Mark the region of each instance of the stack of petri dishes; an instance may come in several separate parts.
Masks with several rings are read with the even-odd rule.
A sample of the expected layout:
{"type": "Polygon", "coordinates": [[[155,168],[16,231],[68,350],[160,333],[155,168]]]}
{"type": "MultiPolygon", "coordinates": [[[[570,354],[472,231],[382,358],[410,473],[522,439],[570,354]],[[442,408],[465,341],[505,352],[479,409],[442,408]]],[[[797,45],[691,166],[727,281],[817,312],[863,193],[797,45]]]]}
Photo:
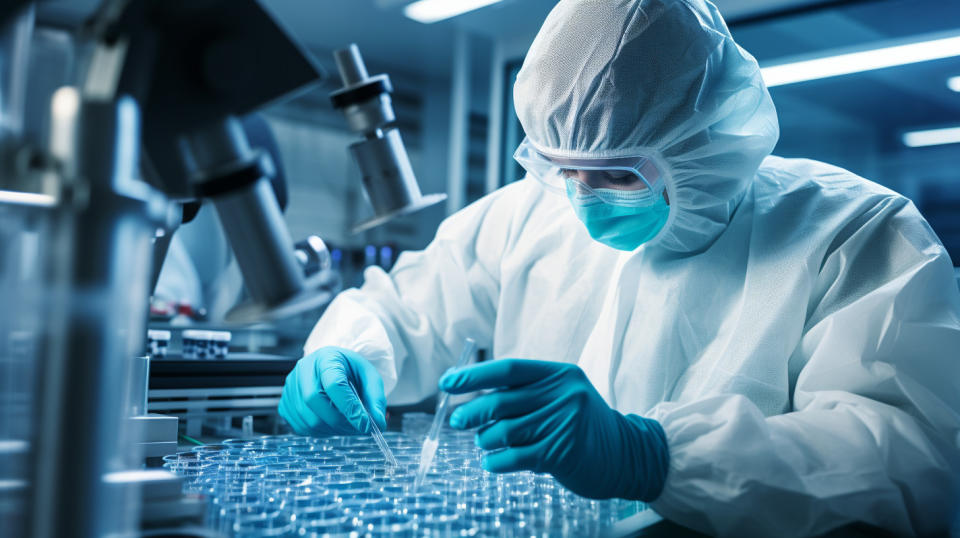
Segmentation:
{"type": "Polygon", "coordinates": [[[405,432],[383,432],[400,465],[389,467],[370,436],[332,437],[271,436],[252,439],[232,439],[163,458],[165,466],[185,479],[185,492],[205,495],[208,499],[207,526],[232,537],[414,537],[437,536],[518,537],[571,535],[594,536],[605,534],[613,523],[646,508],[642,503],[620,500],[599,501],[582,498],[566,490],[550,476],[525,472],[492,475],[481,468],[481,452],[474,446],[474,433],[444,430],[435,462],[423,486],[415,491],[413,485],[424,433],[409,433],[422,430],[419,419],[404,420],[405,432]]]}

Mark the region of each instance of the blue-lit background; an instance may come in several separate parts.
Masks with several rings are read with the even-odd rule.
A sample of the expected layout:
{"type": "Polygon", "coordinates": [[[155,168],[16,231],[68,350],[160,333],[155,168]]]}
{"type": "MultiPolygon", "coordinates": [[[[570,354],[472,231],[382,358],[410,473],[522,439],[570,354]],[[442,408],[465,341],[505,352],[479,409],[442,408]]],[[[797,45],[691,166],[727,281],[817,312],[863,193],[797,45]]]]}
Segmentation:
{"type": "MultiPolygon", "coordinates": [[[[960,57],[949,58],[772,88],[771,93],[777,106],[781,127],[781,138],[775,152],[781,156],[813,158],[841,166],[912,198],[945,244],[956,266],[960,262],[960,144],[908,149],[902,141],[903,134],[910,131],[960,125],[960,94],[948,88],[947,80],[960,74],[960,57]]],[[[732,26],[734,37],[764,65],[804,54],[829,55],[843,50],[905,40],[912,41],[956,31],[960,25],[960,1],[879,1],[849,3],[790,16],[750,19],[732,26]]]]}
{"type": "MultiPolygon", "coordinates": [[[[290,203],[285,216],[295,241],[316,233],[334,248],[346,285],[360,284],[364,267],[374,264],[389,268],[403,251],[425,247],[444,217],[523,174],[510,157],[523,135],[512,109],[512,81],[538,28],[555,0],[508,0],[428,26],[404,17],[401,9],[411,0],[265,0],[266,7],[300,39],[332,76],[320,87],[291,101],[272,106],[264,112],[279,142],[289,183],[290,203]],[[388,72],[396,89],[393,97],[399,125],[423,192],[449,192],[448,202],[356,236],[348,230],[370,214],[347,146],[354,141],[339,113],[331,108],[327,95],[340,85],[330,52],[351,42],[358,44],[372,73],[388,72]]],[[[960,94],[948,88],[947,80],[960,74],[960,56],[771,88],[781,122],[781,138],[775,152],[786,157],[806,157],[833,163],[900,192],[914,200],[947,247],[955,264],[960,264],[960,144],[908,149],[901,140],[904,133],[915,130],[960,125],[960,94]]],[[[829,56],[851,49],[876,48],[902,40],[915,41],[946,33],[960,34],[960,0],[716,0],[736,39],[765,66],[811,56],[829,56]]],[[[50,68],[51,88],[71,53],[57,30],[74,28],[96,5],[96,0],[55,0],[41,4],[38,21],[46,27],[37,53],[50,68]]],[[[45,102],[40,87],[34,91],[36,107],[45,102]]]]}

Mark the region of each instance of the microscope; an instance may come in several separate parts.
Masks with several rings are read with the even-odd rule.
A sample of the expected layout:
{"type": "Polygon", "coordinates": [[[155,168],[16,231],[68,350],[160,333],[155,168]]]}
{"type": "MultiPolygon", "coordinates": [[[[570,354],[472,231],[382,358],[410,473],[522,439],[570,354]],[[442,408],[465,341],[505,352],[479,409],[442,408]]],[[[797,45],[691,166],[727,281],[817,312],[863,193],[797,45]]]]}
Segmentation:
{"type": "MultiPolygon", "coordinates": [[[[134,433],[127,426],[122,390],[129,360],[144,349],[148,300],[170,235],[183,220],[182,204],[196,199],[211,203],[241,270],[249,299],[227,315],[234,323],[279,319],[321,306],[333,298],[329,275],[317,270],[320,243],[296,250],[268,181],[275,166],[266,153],[250,145],[237,118],[318,83],[324,75],[309,55],[256,0],[107,0],[84,28],[85,60],[75,85],[58,89],[52,98],[48,142],[44,147],[27,147],[18,124],[34,12],[24,2],[7,2],[0,10],[0,227],[0,293],[9,307],[0,317],[0,373],[6,386],[20,376],[34,381],[0,399],[0,526],[15,535],[46,537],[136,535],[140,523],[141,491],[168,491],[171,517],[191,506],[180,499],[173,475],[139,468],[134,433]]],[[[350,147],[376,216],[354,228],[359,231],[443,200],[446,194],[422,195],[394,121],[387,75],[369,76],[358,49],[353,45],[334,54],[343,86],[330,97],[360,139],[350,147]]]]}

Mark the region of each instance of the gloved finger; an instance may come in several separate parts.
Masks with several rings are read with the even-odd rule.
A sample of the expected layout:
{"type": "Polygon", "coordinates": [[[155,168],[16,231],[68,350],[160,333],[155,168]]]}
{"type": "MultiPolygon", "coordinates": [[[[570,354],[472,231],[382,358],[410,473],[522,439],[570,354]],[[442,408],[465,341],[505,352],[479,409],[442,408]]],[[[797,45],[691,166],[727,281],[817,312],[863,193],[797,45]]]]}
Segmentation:
{"type": "Polygon", "coordinates": [[[525,470],[529,470],[535,472],[542,472],[542,459],[538,445],[528,445],[515,448],[510,448],[485,454],[482,461],[482,467],[489,472],[498,473],[505,473],[525,470]]]}
{"type": "Polygon", "coordinates": [[[305,427],[302,423],[291,414],[287,413],[288,414],[281,414],[286,422],[290,427],[293,432],[298,435],[311,435],[311,432],[307,431],[305,427]]]}
{"type": "MultiPolygon", "coordinates": [[[[295,432],[301,435],[307,435],[311,433],[296,411],[294,403],[296,398],[295,394],[296,390],[295,383],[291,383],[288,375],[288,380],[283,387],[281,401],[279,407],[279,412],[295,432]]],[[[294,371],[289,375],[295,375],[294,371]]]]}
{"type": "Polygon", "coordinates": [[[482,428],[477,434],[476,443],[479,448],[488,451],[511,447],[530,445],[545,439],[555,426],[555,416],[564,407],[563,402],[553,402],[547,406],[520,417],[498,420],[482,428]]]}
{"type": "Polygon", "coordinates": [[[542,403],[539,398],[540,394],[522,388],[518,389],[497,391],[480,396],[460,406],[450,416],[450,426],[456,429],[468,429],[480,426],[491,421],[522,416],[532,412],[542,407],[542,403]]]}
{"type": "Polygon", "coordinates": [[[352,381],[348,375],[347,360],[341,353],[337,353],[321,361],[320,382],[323,390],[329,397],[335,408],[340,411],[350,425],[354,428],[354,432],[367,433],[371,431],[366,411],[353,386],[352,381]]]}
{"type": "Polygon", "coordinates": [[[448,372],[440,380],[438,385],[441,390],[456,394],[476,391],[485,389],[520,386],[532,383],[549,376],[568,364],[546,361],[519,359],[499,359],[470,366],[448,372]]]}
{"type": "Polygon", "coordinates": [[[303,426],[295,416],[291,408],[291,401],[292,388],[295,383],[295,372],[291,371],[288,375],[283,386],[281,396],[281,400],[278,406],[278,412],[296,433],[303,435],[303,426]]]}
{"type": "Polygon", "coordinates": [[[300,425],[305,435],[326,435],[346,433],[351,433],[353,429],[342,417],[329,401],[326,395],[321,392],[314,391],[307,395],[302,394],[303,387],[292,386],[291,391],[296,397],[290,398],[288,408],[295,419],[300,425]],[[319,414],[314,408],[319,409],[319,414]]]}
{"type": "Polygon", "coordinates": [[[313,394],[305,400],[303,400],[301,405],[304,409],[300,416],[305,417],[305,422],[316,422],[317,426],[311,431],[315,433],[328,434],[342,434],[347,435],[356,433],[355,429],[334,404],[326,393],[321,390],[313,394]]]}
{"type": "Polygon", "coordinates": [[[291,414],[285,405],[286,403],[282,398],[278,406],[278,413],[283,420],[289,425],[294,432],[300,435],[303,435],[298,426],[291,417],[291,414]]]}
{"type": "Polygon", "coordinates": [[[386,429],[386,419],[385,415],[387,403],[382,379],[375,367],[365,360],[364,361],[355,363],[360,365],[361,370],[361,386],[359,392],[365,407],[373,419],[381,429],[386,429]]]}
{"type": "Polygon", "coordinates": [[[277,410],[280,415],[286,420],[285,414],[287,414],[286,404],[287,398],[287,394],[288,390],[287,388],[290,383],[291,377],[289,373],[285,380],[284,384],[282,388],[280,401],[279,401],[277,410]]]}
{"type": "Polygon", "coordinates": [[[292,406],[300,411],[299,417],[307,426],[311,428],[310,433],[319,434],[347,434],[354,433],[355,429],[335,406],[330,397],[325,391],[320,381],[320,376],[316,370],[321,367],[318,362],[308,362],[298,366],[295,370],[297,377],[298,398],[294,399],[296,405],[292,406]]]}

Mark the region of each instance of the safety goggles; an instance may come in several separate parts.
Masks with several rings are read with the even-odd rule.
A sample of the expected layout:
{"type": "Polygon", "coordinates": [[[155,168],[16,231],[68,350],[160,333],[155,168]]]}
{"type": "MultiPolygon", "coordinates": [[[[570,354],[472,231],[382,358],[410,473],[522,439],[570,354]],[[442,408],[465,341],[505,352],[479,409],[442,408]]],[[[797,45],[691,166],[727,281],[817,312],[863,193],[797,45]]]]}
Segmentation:
{"type": "Polygon", "coordinates": [[[643,156],[608,159],[576,159],[548,157],[536,150],[531,142],[525,138],[514,154],[514,158],[527,172],[551,191],[561,194],[571,192],[575,195],[592,195],[609,204],[635,206],[643,200],[648,200],[652,204],[662,195],[664,188],[660,172],[651,160],[643,156]]]}

